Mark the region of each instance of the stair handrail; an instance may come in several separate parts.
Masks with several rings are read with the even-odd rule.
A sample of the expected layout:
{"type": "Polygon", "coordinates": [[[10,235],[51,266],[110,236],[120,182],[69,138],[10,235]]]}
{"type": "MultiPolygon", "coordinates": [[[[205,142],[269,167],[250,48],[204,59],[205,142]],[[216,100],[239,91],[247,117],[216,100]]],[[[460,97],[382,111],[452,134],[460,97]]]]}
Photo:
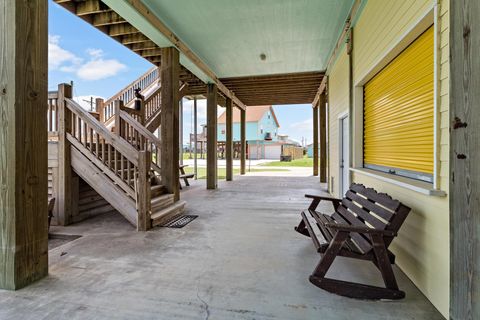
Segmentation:
{"type": "Polygon", "coordinates": [[[65,98],[67,107],[76,114],[101,136],[102,138],[116,149],[135,166],[138,166],[139,156],[138,151],[131,145],[120,137],[111,132],[104,126],[93,116],[89,112],[85,110],[77,103],[73,100],[69,98],[65,98]]]}
{"type": "Polygon", "coordinates": [[[116,121],[118,121],[118,129],[116,133],[126,141],[134,148],[139,151],[149,151],[151,154],[151,169],[161,175],[161,169],[159,165],[160,161],[161,140],[146,128],[128,112],[125,109],[121,100],[117,101],[115,107],[116,111],[116,121]]]}
{"type": "Polygon", "coordinates": [[[158,67],[153,67],[144,74],[136,80],[131,83],[125,87],[116,94],[107,100],[103,104],[103,110],[100,112],[103,112],[103,118],[105,122],[111,119],[114,115],[114,107],[113,105],[115,100],[122,100],[127,104],[135,98],[135,89],[139,88],[143,90],[152,85],[156,81],[158,81],[159,76],[159,72],[158,67]]]}

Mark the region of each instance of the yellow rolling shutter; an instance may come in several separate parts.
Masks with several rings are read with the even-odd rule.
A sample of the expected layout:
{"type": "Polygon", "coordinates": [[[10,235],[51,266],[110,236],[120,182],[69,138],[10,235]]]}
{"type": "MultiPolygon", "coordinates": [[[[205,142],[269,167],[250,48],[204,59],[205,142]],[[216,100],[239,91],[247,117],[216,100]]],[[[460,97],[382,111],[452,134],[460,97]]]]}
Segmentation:
{"type": "Polygon", "coordinates": [[[364,86],[364,165],[368,167],[402,175],[411,176],[426,180],[430,180],[433,173],[434,151],[434,34],[432,26],[364,86]]]}

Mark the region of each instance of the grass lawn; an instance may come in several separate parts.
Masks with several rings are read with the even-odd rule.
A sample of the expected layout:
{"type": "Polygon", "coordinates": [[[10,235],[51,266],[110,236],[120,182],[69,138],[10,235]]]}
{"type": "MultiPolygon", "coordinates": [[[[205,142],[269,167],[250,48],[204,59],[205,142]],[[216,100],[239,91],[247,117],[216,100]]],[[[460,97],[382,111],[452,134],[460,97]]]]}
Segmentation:
{"type": "MultiPolygon", "coordinates": [[[[258,169],[254,168],[256,169],[252,169],[249,171],[247,168],[247,172],[283,172],[288,171],[288,169],[268,168],[263,169],[258,169]]],[[[206,179],[206,168],[202,167],[198,167],[198,179],[206,179]]],[[[218,168],[218,179],[225,179],[226,177],[226,169],[224,168],[218,168]]],[[[185,171],[187,174],[195,172],[193,167],[187,167],[186,166],[185,171]]],[[[240,173],[240,169],[236,168],[233,169],[233,174],[235,175],[240,173]]]]}
{"type": "Polygon", "coordinates": [[[309,158],[306,156],[303,157],[305,158],[293,160],[290,162],[285,162],[277,161],[260,164],[260,166],[282,167],[290,167],[288,166],[297,167],[313,167],[313,158],[309,158]]]}

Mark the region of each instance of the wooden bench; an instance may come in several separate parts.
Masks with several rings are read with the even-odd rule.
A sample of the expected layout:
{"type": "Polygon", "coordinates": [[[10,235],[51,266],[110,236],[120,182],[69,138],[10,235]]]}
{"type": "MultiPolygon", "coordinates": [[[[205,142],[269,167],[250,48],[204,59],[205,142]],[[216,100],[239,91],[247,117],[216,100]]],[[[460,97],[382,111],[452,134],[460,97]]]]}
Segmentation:
{"type": "Polygon", "coordinates": [[[395,257],[388,248],[411,209],[386,194],[378,193],[373,188],[367,188],[360,184],[352,184],[345,197],[341,199],[310,195],[304,195],[313,200],[306,212],[301,212],[302,219],[295,229],[298,232],[311,238],[318,252],[323,255],[309,279],[311,283],[323,289],[333,293],[353,298],[364,299],[401,299],[405,297],[405,293],[399,290],[391,264],[394,264],[395,257]],[[324,277],[337,256],[341,256],[371,261],[380,271],[386,288],[338,280],[324,277]],[[334,213],[329,215],[316,211],[318,204],[322,201],[328,201],[332,203],[334,208],[334,213]],[[312,223],[318,227],[319,232],[315,233],[312,223]],[[320,242],[318,235],[324,237],[325,243],[320,242]],[[313,223],[308,219],[307,214],[313,218],[313,223]]]}
{"type": "MultiPolygon", "coordinates": [[[[190,186],[188,179],[190,179],[194,177],[194,174],[186,174],[184,168],[188,166],[189,165],[180,165],[179,167],[180,173],[179,178],[180,180],[183,179],[186,186],[190,186]]],[[[180,189],[182,189],[182,186],[180,182],[179,185],[180,189]]]]}

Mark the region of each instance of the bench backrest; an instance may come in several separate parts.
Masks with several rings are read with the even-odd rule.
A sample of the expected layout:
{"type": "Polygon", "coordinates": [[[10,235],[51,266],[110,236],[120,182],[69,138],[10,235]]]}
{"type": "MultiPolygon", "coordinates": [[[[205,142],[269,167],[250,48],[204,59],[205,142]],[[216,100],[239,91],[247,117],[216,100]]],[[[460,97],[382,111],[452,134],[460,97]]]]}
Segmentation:
{"type": "MultiPolygon", "coordinates": [[[[340,220],[356,226],[366,226],[381,230],[391,230],[397,233],[411,209],[400,202],[391,198],[390,196],[384,193],[379,193],[372,188],[368,188],[361,184],[352,184],[349,190],[334,214],[336,220],[340,220]]],[[[359,234],[353,234],[352,238],[360,249],[364,252],[369,252],[372,248],[370,238],[359,234]]],[[[386,246],[388,247],[394,237],[385,237],[386,246]]]]}

